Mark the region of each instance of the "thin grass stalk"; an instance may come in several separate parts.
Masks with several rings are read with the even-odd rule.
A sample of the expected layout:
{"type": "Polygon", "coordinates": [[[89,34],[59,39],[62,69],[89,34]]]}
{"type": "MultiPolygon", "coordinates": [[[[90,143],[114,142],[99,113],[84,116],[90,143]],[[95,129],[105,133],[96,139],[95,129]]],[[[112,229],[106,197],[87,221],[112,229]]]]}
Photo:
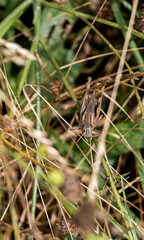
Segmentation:
{"type": "MultiPolygon", "coordinates": [[[[52,4],[48,5],[50,4],[44,1],[42,1],[42,4],[46,6],[54,7],[55,8],[66,12],[77,16],[83,20],[89,27],[95,31],[102,40],[106,43],[119,59],[121,59],[121,57],[118,52],[109,42],[95,27],[91,25],[91,23],[84,17],[89,17],[82,14],[81,14],[78,12],[64,8],[61,6],[56,6],[52,4]]],[[[135,93],[137,100],[139,106],[142,114],[143,119],[144,117],[144,111],[142,103],[138,92],[136,88],[135,83],[133,78],[131,78],[131,82],[134,88],[135,93]]],[[[130,73],[132,74],[133,73],[129,65],[125,60],[124,63],[127,68],[129,72],[130,73]]],[[[43,41],[44,43],[44,40],[43,41]]]]}
{"type": "MultiPolygon", "coordinates": [[[[20,95],[24,85],[25,81],[27,78],[28,72],[30,68],[32,61],[31,59],[28,59],[25,66],[23,71],[22,76],[21,78],[18,86],[17,97],[19,100],[20,95]]],[[[30,53],[33,54],[34,54],[35,50],[35,42],[33,41],[31,46],[30,53]]]]}
{"type": "Polygon", "coordinates": [[[79,111],[80,107],[79,104],[77,100],[77,98],[74,93],[66,78],[60,69],[56,61],[53,57],[44,40],[41,34],[40,35],[40,41],[44,49],[45,49],[46,53],[52,64],[56,70],[60,78],[65,86],[71,97],[78,109],[79,111]]]}
{"type": "MultiPolygon", "coordinates": [[[[102,162],[105,170],[110,179],[110,183],[119,208],[121,211],[122,217],[124,221],[126,228],[129,229],[129,223],[127,219],[125,219],[124,214],[125,212],[123,207],[121,203],[120,197],[117,191],[114,180],[111,173],[106,161],[105,160],[101,155],[101,152],[102,144],[100,145],[99,143],[99,150],[97,160],[101,159],[102,162]]],[[[130,67],[126,61],[125,62],[125,58],[123,58],[119,55],[117,51],[109,42],[96,28],[89,23],[87,19],[86,19],[82,16],[78,16],[92,29],[93,29],[96,34],[105,42],[116,55],[120,60],[119,70],[124,65],[125,65],[130,73],[132,73],[132,71],[130,67]]],[[[114,100],[115,99],[117,90],[117,86],[115,86],[115,91],[113,91],[112,96],[114,96],[114,100]]],[[[128,232],[128,235],[129,239],[133,239],[133,237],[129,230],[128,232]]],[[[109,108],[109,115],[111,115],[113,107],[109,108]]],[[[95,170],[94,169],[93,177],[94,179],[95,174],[95,170]]],[[[128,40],[130,38],[129,34],[128,36],[128,40]]],[[[106,124],[105,125],[106,127],[106,124]]],[[[104,146],[103,147],[104,149],[104,146]]]]}
{"type": "Polygon", "coordinates": [[[52,168],[53,167],[48,166],[36,161],[37,160],[33,158],[28,155],[23,151],[18,148],[18,147],[14,145],[3,137],[3,136],[0,135],[0,139],[10,148],[14,150],[16,150],[16,152],[18,152],[21,156],[22,157],[27,159],[33,163],[34,164],[39,166],[44,169],[51,170],[52,168]]]}
{"type": "MultiPolygon", "coordinates": [[[[13,24],[10,29],[9,28],[9,32],[8,30],[6,34],[5,33],[5,38],[7,39],[11,39],[12,42],[14,42],[13,36],[15,35],[15,27],[13,24]]],[[[12,3],[6,8],[8,9],[4,11],[3,20],[16,8],[13,8],[13,4],[12,3]]],[[[9,61],[6,65],[6,70],[7,76],[9,76],[12,70],[12,63],[10,62],[9,61]]]]}
{"type": "MultiPolygon", "coordinates": [[[[135,166],[136,170],[136,174],[140,176],[140,182],[137,183],[138,190],[139,189],[140,189],[144,195],[144,180],[143,182],[144,174],[144,168],[143,168],[141,163],[139,161],[137,157],[135,157],[136,167],[135,166]]],[[[144,228],[144,223],[143,208],[143,200],[142,196],[139,195],[138,197],[139,203],[139,207],[141,211],[140,212],[140,217],[141,227],[144,228]]],[[[136,151],[138,156],[140,156],[142,159],[143,157],[140,150],[141,149],[136,149],[138,150],[136,151]]],[[[144,239],[144,235],[142,239],[142,240],[144,239]]]]}
{"type": "MultiPolygon", "coordinates": [[[[0,23],[0,37],[2,38],[4,35],[18,18],[23,14],[27,7],[28,8],[30,6],[33,0],[29,0],[25,1],[16,8],[5,20],[0,23]]],[[[94,20],[94,16],[80,12],[72,10],[65,8],[64,7],[57,4],[51,2],[47,2],[43,0],[44,1],[41,1],[44,6],[50,7],[55,9],[60,10],[63,12],[68,13],[75,16],[79,16],[80,15],[90,20],[94,20]]],[[[122,30],[127,31],[127,27],[125,26],[121,26],[121,25],[114,22],[109,21],[102,18],[98,18],[97,17],[96,22],[104,24],[108,26],[122,30]]],[[[135,30],[132,30],[132,35],[136,36],[142,39],[144,39],[144,34],[141,33],[135,30]]]]}
{"type": "MultiPolygon", "coordinates": [[[[80,18],[95,32],[106,44],[115,54],[119,59],[123,61],[124,64],[128,70],[130,74],[133,74],[133,71],[132,71],[130,66],[129,65],[126,61],[122,59],[117,50],[118,49],[115,49],[105,37],[93,26],[92,26],[90,22],[82,16],[79,15],[80,18]]],[[[144,110],[143,105],[140,98],[139,94],[136,88],[135,82],[132,76],[131,78],[131,82],[133,86],[135,92],[135,96],[136,96],[139,107],[141,111],[142,116],[144,119],[144,110]]]]}
{"type": "MultiPolygon", "coordinates": [[[[11,13],[0,23],[0,38],[2,38],[6,33],[9,29],[15,22],[25,11],[31,4],[32,2],[32,0],[27,0],[22,3],[11,13]]],[[[24,69],[22,77],[19,85],[18,86],[17,98],[19,98],[24,84],[24,82],[27,76],[30,65],[32,61],[31,60],[27,60],[27,63],[24,69]]],[[[32,45],[31,49],[31,53],[34,53],[34,46],[32,45]]]]}
{"type": "MultiPolygon", "coordinates": [[[[118,52],[109,42],[95,27],[91,25],[91,23],[87,20],[83,14],[79,14],[77,11],[77,15],[76,12],[76,11],[69,10],[64,8],[60,6],[59,10],[67,11],[69,13],[76,15],[83,20],[96,34],[98,34],[99,37],[106,43],[119,59],[121,59],[121,57],[118,52]]],[[[133,78],[131,78],[131,82],[133,86],[137,100],[138,104],[142,114],[143,119],[144,117],[144,111],[142,103],[138,92],[135,85],[135,82],[133,78]]],[[[129,65],[125,60],[124,63],[127,68],[129,72],[130,73],[132,74],[133,73],[129,65]]],[[[48,6],[47,3],[48,2],[42,1],[42,3],[46,6],[48,6]]]]}
{"type": "MultiPolygon", "coordinates": [[[[117,1],[116,0],[112,0],[111,6],[112,6],[113,13],[118,24],[123,24],[121,25],[125,26],[127,25],[125,20],[122,14],[121,9],[120,9],[117,1]]],[[[137,50],[131,53],[135,56],[135,57],[137,61],[138,64],[140,65],[144,64],[144,62],[139,50],[137,50]]],[[[129,46],[131,49],[136,48],[137,48],[137,46],[134,40],[131,40],[129,44],[129,46]]],[[[126,33],[126,32],[122,30],[121,31],[125,39],[126,33]]],[[[144,67],[142,67],[141,66],[140,71],[144,71],[144,67]]]]}
{"type": "MultiPolygon", "coordinates": [[[[33,1],[34,0],[29,0],[25,1],[21,4],[6,18],[0,24],[0,37],[2,38],[4,35],[18,18],[23,14],[26,9],[30,6],[33,1]]],[[[94,20],[94,16],[80,12],[72,10],[65,8],[64,7],[57,4],[50,2],[43,1],[40,2],[45,6],[50,7],[55,9],[60,10],[63,12],[68,13],[75,16],[79,16],[80,15],[90,20],[94,20]]],[[[108,26],[122,30],[127,31],[127,27],[125,26],[121,26],[121,25],[114,22],[109,21],[102,18],[98,18],[97,17],[96,22],[104,24],[108,26]]],[[[132,35],[136,36],[142,39],[144,39],[144,34],[141,33],[135,30],[132,30],[132,35]]]]}
{"type": "MultiPolygon", "coordinates": [[[[137,165],[138,171],[140,178],[142,181],[140,182],[142,190],[143,195],[144,193],[144,180],[143,182],[144,176],[144,168],[136,156],[135,155],[135,160],[137,165]]],[[[143,157],[140,150],[138,149],[136,150],[138,157],[139,155],[142,160],[143,158],[143,157]]]]}
{"type": "Polygon", "coordinates": [[[0,38],[2,38],[6,33],[9,29],[14,23],[25,11],[31,4],[32,2],[32,0],[27,0],[23,2],[3,20],[0,25],[0,38]]]}
{"type": "MultiPolygon", "coordinates": [[[[37,192],[38,188],[37,185],[37,181],[36,177],[35,177],[33,187],[32,201],[31,210],[32,215],[33,219],[35,218],[36,206],[37,196],[37,192]]],[[[38,86],[37,85],[37,90],[41,95],[41,91],[39,85],[40,87],[40,66],[37,60],[36,62],[36,82],[38,86]]],[[[36,109],[37,115],[40,120],[41,116],[41,110],[40,97],[38,94],[37,98],[37,102],[36,109]]],[[[37,165],[36,164],[35,172],[35,176],[37,176],[39,175],[41,167],[37,165]]],[[[38,120],[36,117],[36,129],[39,130],[40,130],[40,125],[38,120]]],[[[38,138],[36,141],[37,150],[40,146],[40,143],[38,138]]],[[[38,153],[36,153],[36,158],[37,162],[40,162],[40,158],[38,153]]]]}
{"type": "MultiPolygon", "coordinates": [[[[35,53],[37,51],[39,42],[40,27],[41,15],[41,7],[40,2],[39,0],[35,0],[33,3],[34,19],[34,28],[35,34],[33,42],[34,46],[35,53]]],[[[35,176],[33,187],[32,199],[32,203],[31,208],[32,218],[35,219],[36,206],[37,198],[37,190],[38,192],[37,180],[35,176]]],[[[37,91],[39,94],[41,93],[40,88],[40,66],[37,60],[36,63],[36,75],[37,91]]],[[[41,108],[40,101],[40,97],[38,94],[37,99],[37,107],[36,109],[38,118],[40,119],[41,117],[41,108]]],[[[36,176],[38,176],[40,172],[41,169],[40,166],[37,165],[35,171],[36,176]]],[[[40,125],[38,119],[36,121],[36,129],[39,130],[40,130],[40,125]]],[[[40,162],[40,158],[38,153],[36,153],[36,158],[37,162],[40,162]]],[[[37,148],[41,147],[40,146],[40,143],[38,138],[36,142],[37,148]]]]}
{"type": "MultiPolygon", "coordinates": [[[[53,180],[48,178],[48,175],[41,169],[39,173],[40,174],[36,176],[38,181],[39,182],[40,182],[43,187],[44,188],[49,191],[52,195],[53,196],[60,202],[70,215],[70,216],[74,216],[77,212],[78,210],[76,206],[68,200],[65,197],[61,192],[57,186],[55,184],[55,179],[53,180]]],[[[23,161],[23,158],[20,158],[18,161],[21,166],[25,169],[27,169],[27,173],[28,172],[31,177],[35,177],[36,174],[33,172],[32,168],[26,168],[28,167],[27,163],[23,161]]],[[[51,171],[56,171],[53,169],[51,169],[51,171]]]]}
{"type": "MultiPolygon", "coordinates": [[[[10,170],[9,172],[6,166],[7,164],[7,157],[4,152],[1,151],[0,153],[0,157],[4,166],[5,176],[6,183],[8,192],[8,198],[9,202],[11,202],[10,206],[10,212],[12,225],[14,234],[15,240],[19,240],[21,239],[20,237],[20,233],[18,225],[18,218],[17,213],[14,202],[15,201],[11,201],[11,200],[12,198],[12,193],[13,189],[12,182],[11,183],[12,179],[10,177],[10,170]]],[[[4,147],[4,145],[2,141],[0,139],[0,148],[3,149],[4,147]]]]}
{"type": "MultiPolygon", "coordinates": [[[[131,217],[131,213],[127,203],[126,194],[125,195],[124,184],[123,180],[121,177],[121,182],[123,197],[124,201],[123,205],[126,213],[126,216],[127,214],[129,218],[133,218],[131,217]]],[[[133,223],[129,220],[128,219],[129,223],[129,224],[131,228],[131,234],[133,238],[133,239],[137,239],[136,233],[133,223]]]]}
{"type": "MultiPolygon", "coordinates": [[[[108,166],[108,165],[103,157],[102,156],[101,160],[104,168],[108,177],[109,177],[109,181],[112,189],[112,191],[114,195],[118,206],[121,212],[123,220],[124,220],[125,225],[128,230],[130,227],[128,220],[125,217],[125,211],[122,205],[120,197],[115,185],[115,182],[113,178],[110,170],[108,166]]],[[[133,239],[133,238],[130,232],[128,232],[129,238],[129,239],[133,239]]]]}
{"type": "MultiPolygon", "coordinates": [[[[132,10],[132,4],[127,1],[123,0],[119,0],[120,3],[127,9],[131,12],[132,10]]],[[[137,11],[136,14],[137,18],[139,14],[138,13],[137,11]]]]}
{"type": "MultiPolygon", "coordinates": [[[[92,20],[94,20],[95,16],[94,16],[80,12],[74,10],[68,9],[64,7],[54,3],[45,1],[46,0],[42,0],[42,5],[44,5],[44,6],[56,9],[66,13],[69,14],[73,15],[77,17],[82,16],[87,19],[92,20]]],[[[123,26],[117,23],[109,21],[110,20],[106,20],[102,18],[96,18],[96,22],[104,24],[108,26],[112,26],[111,27],[126,31],[126,33],[128,29],[127,26],[123,26]]],[[[132,29],[132,35],[139,37],[139,38],[144,39],[144,34],[141,33],[137,31],[132,29]]]]}

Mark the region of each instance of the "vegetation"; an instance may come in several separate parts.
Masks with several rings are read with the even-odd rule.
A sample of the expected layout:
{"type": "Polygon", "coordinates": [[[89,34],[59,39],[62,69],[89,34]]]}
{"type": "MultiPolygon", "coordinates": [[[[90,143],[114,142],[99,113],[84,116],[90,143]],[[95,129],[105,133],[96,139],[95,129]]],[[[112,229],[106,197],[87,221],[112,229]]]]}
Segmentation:
{"type": "Polygon", "coordinates": [[[52,1],[40,0],[15,0],[11,1],[3,0],[0,3],[0,62],[1,66],[0,71],[0,239],[34,239],[38,240],[51,239],[82,239],[86,240],[125,239],[133,240],[144,239],[143,205],[144,189],[144,137],[143,133],[144,125],[143,90],[144,68],[143,52],[144,28],[144,5],[141,1],[115,0],[108,1],[56,0],[52,1]]]}

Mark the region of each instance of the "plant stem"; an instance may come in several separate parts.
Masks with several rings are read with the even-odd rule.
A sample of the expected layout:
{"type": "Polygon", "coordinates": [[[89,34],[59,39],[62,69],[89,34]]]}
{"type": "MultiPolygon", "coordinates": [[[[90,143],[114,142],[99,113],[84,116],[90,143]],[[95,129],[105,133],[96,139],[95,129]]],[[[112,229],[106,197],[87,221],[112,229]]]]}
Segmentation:
{"type": "Polygon", "coordinates": [[[21,156],[22,157],[26,158],[27,159],[33,163],[34,164],[39,166],[44,169],[50,170],[53,168],[49,166],[48,166],[36,161],[37,160],[33,158],[28,155],[23,151],[18,148],[18,147],[14,145],[3,137],[3,136],[0,135],[0,139],[10,148],[17,151],[21,156]]]}
{"type": "MultiPolygon", "coordinates": [[[[34,18],[34,28],[35,34],[33,42],[33,47],[35,52],[36,52],[38,48],[40,29],[41,11],[41,7],[40,2],[39,0],[35,0],[33,4],[34,18]]],[[[37,186],[37,180],[35,176],[33,187],[32,202],[31,210],[33,219],[35,219],[36,206],[37,196],[38,187],[37,186]]],[[[36,63],[36,77],[37,91],[40,95],[40,66],[37,60],[36,63]]],[[[37,110],[36,108],[38,118],[40,119],[41,117],[41,108],[40,101],[40,97],[38,94],[37,99],[37,110]]],[[[35,170],[35,174],[37,177],[40,172],[41,167],[37,165],[35,170]]],[[[36,129],[39,130],[40,130],[40,125],[38,120],[36,120],[36,129]]],[[[38,153],[36,153],[36,158],[37,162],[40,162],[40,158],[38,153]]],[[[39,139],[37,139],[36,144],[38,149],[40,145],[39,139]]]]}
{"type": "MultiPolygon", "coordinates": [[[[126,227],[128,230],[130,226],[128,221],[124,216],[125,211],[123,207],[121,202],[120,197],[116,188],[115,183],[112,176],[109,168],[107,163],[103,157],[102,156],[102,145],[104,150],[103,140],[101,141],[103,142],[99,143],[99,149],[97,155],[97,162],[99,159],[99,164],[101,160],[106,172],[108,177],[109,177],[111,186],[118,206],[121,211],[122,217],[124,221],[126,227]]],[[[125,60],[125,57],[122,58],[119,54],[118,52],[109,42],[87,19],[86,20],[83,16],[79,15],[80,18],[96,33],[109,47],[115,54],[120,60],[119,70],[124,64],[128,70],[131,75],[132,73],[132,71],[129,65],[125,60]]],[[[144,111],[142,106],[141,105],[139,95],[135,86],[135,83],[132,77],[131,80],[131,81],[133,85],[138,102],[140,108],[142,112],[143,117],[144,115],[144,111]]],[[[118,88],[118,84],[117,87],[115,84],[115,88],[112,93],[112,98],[115,99],[116,97],[116,93],[118,88]]],[[[112,117],[111,116],[113,108],[112,104],[110,108],[110,105],[108,111],[108,116],[112,117]]],[[[133,237],[130,231],[128,231],[128,233],[129,239],[133,239],[133,237]]],[[[94,169],[93,176],[92,180],[93,179],[95,178],[95,170],[97,169],[94,169]]],[[[108,123],[106,127],[106,122],[104,126],[104,127],[108,128],[109,124],[108,123]]],[[[128,37],[126,38],[130,39],[129,32],[127,34],[128,37]]],[[[102,135],[102,139],[105,139],[103,137],[102,135]]],[[[93,191],[93,187],[92,185],[92,189],[93,191]]],[[[115,83],[116,85],[116,82],[115,83]]],[[[105,133],[104,134],[105,136],[105,133]]]]}
{"type": "MultiPolygon", "coordinates": [[[[80,18],[95,32],[107,45],[115,54],[120,60],[123,60],[124,64],[128,70],[131,75],[133,72],[130,67],[128,63],[124,60],[122,59],[117,50],[118,49],[115,49],[105,37],[92,25],[91,24],[89,21],[82,16],[79,15],[80,18]]],[[[143,105],[140,98],[139,94],[136,88],[135,82],[132,76],[131,78],[131,82],[133,86],[135,93],[135,95],[137,99],[138,104],[142,114],[143,119],[144,117],[144,110],[143,105]]]]}
{"type": "MultiPolygon", "coordinates": [[[[61,11],[75,16],[77,17],[78,16],[79,18],[79,15],[84,17],[85,18],[90,20],[94,20],[95,16],[94,16],[80,12],[73,10],[68,9],[64,7],[54,3],[45,1],[46,0],[42,0],[41,4],[47,7],[50,7],[61,11]]],[[[96,18],[95,20],[96,22],[104,24],[112,27],[115,28],[126,31],[128,30],[127,26],[123,26],[120,24],[106,20],[102,18],[96,18]]],[[[141,33],[133,29],[132,30],[132,35],[136,36],[142,39],[144,39],[144,34],[141,33]]]]}
{"type": "Polygon", "coordinates": [[[11,13],[1,22],[0,27],[0,38],[2,38],[9,29],[14,23],[24,12],[31,4],[32,2],[32,0],[27,0],[23,2],[11,13]]]}
{"type": "MultiPolygon", "coordinates": [[[[7,187],[8,200],[12,202],[11,203],[10,206],[10,212],[12,224],[14,235],[15,240],[19,240],[21,239],[20,236],[20,231],[18,225],[18,217],[16,209],[14,202],[15,201],[11,201],[13,189],[12,180],[10,176],[10,171],[9,167],[7,167],[8,160],[6,155],[2,150],[0,153],[0,157],[3,164],[4,165],[5,179],[7,187]]],[[[3,149],[4,149],[4,145],[2,141],[0,139],[0,148],[3,149]]],[[[1,221],[3,218],[2,216],[1,221]]]]}
{"type": "Polygon", "coordinates": [[[57,72],[59,76],[64,84],[70,95],[76,105],[79,111],[80,107],[79,104],[75,95],[72,89],[64,75],[60,69],[56,61],[51,54],[48,48],[48,47],[45,42],[41,34],[40,37],[40,41],[46,52],[46,53],[48,56],[50,60],[57,72]]]}
{"type": "MultiPolygon", "coordinates": [[[[24,83],[27,77],[30,66],[32,62],[32,60],[30,59],[28,59],[24,68],[21,79],[18,86],[17,97],[18,99],[20,96],[21,92],[23,88],[24,83]]],[[[34,54],[35,50],[35,44],[33,40],[32,45],[30,51],[31,54],[34,54]]]]}
{"type": "MultiPolygon", "coordinates": [[[[124,220],[125,225],[128,230],[129,227],[129,223],[127,219],[126,219],[124,214],[125,212],[125,211],[122,205],[120,197],[116,188],[114,180],[112,176],[109,168],[108,165],[103,157],[101,159],[102,163],[107,175],[109,178],[110,186],[111,184],[112,191],[114,195],[118,206],[121,212],[123,220],[124,220]]],[[[131,234],[129,231],[128,234],[131,240],[132,239],[133,239],[131,234]]]]}
{"type": "MultiPolygon", "coordinates": [[[[111,6],[112,6],[113,13],[118,24],[120,24],[124,26],[126,26],[127,25],[125,20],[120,9],[117,1],[116,0],[112,0],[111,6]]],[[[143,65],[144,63],[143,59],[139,51],[139,50],[135,50],[137,51],[133,51],[132,53],[135,57],[137,61],[137,62],[139,65],[143,65]]],[[[129,44],[129,45],[131,49],[135,48],[136,49],[137,47],[137,46],[134,40],[131,40],[129,44]]],[[[126,32],[122,30],[121,31],[123,35],[125,39],[126,36],[126,32]]],[[[144,71],[144,67],[142,67],[141,66],[140,71],[144,71]]]]}

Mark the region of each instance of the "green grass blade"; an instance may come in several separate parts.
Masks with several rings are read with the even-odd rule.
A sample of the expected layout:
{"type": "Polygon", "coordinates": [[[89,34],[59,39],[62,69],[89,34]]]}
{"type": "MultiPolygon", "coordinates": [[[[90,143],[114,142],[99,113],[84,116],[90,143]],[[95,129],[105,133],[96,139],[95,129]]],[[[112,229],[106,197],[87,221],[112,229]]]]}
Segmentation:
{"type": "MultiPolygon", "coordinates": [[[[39,2],[39,0],[35,0],[33,4],[34,18],[34,29],[35,33],[33,41],[34,46],[34,50],[35,52],[38,51],[39,37],[40,30],[41,16],[41,6],[39,2]]],[[[37,183],[37,179],[35,178],[33,186],[32,203],[31,211],[32,213],[33,219],[35,219],[36,206],[37,198],[37,194],[38,188],[37,183]]],[[[40,85],[40,66],[37,60],[36,62],[36,78],[37,90],[39,94],[41,93],[39,85],[40,85]]],[[[37,106],[36,110],[38,118],[40,119],[41,119],[41,108],[40,101],[40,97],[38,94],[37,99],[37,106]]],[[[40,128],[40,124],[38,119],[36,121],[36,128],[39,132],[41,130],[40,128]]],[[[35,172],[37,176],[40,172],[41,168],[37,165],[35,171],[35,172]]],[[[36,153],[36,159],[39,163],[40,162],[40,158],[38,153],[36,153]]],[[[40,143],[38,138],[36,142],[38,148],[40,147],[40,143]]]]}
{"type": "MultiPolygon", "coordinates": [[[[130,219],[131,217],[128,205],[127,205],[125,192],[124,187],[124,183],[122,178],[121,177],[121,181],[123,196],[124,200],[125,200],[123,204],[126,214],[130,219]]],[[[137,238],[134,226],[130,220],[128,218],[130,228],[132,229],[130,230],[129,231],[130,236],[131,234],[131,239],[136,240],[137,240],[137,238]]]]}
{"type": "MultiPolygon", "coordinates": [[[[113,13],[118,24],[122,24],[121,25],[125,26],[127,25],[125,20],[122,14],[117,1],[113,0],[112,0],[112,4],[111,4],[113,12],[113,13]]],[[[138,64],[139,65],[143,65],[144,63],[143,58],[140,53],[139,50],[135,50],[137,51],[133,51],[132,53],[135,57],[138,64]]],[[[136,48],[137,48],[137,46],[134,40],[131,40],[129,44],[129,45],[131,49],[136,48]]],[[[125,39],[126,33],[124,30],[121,30],[124,37],[125,39]]],[[[141,66],[140,71],[144,71],[144,67],[142,67],[141,66]]]]}
{"type": "MultiPolygon", "coordinates": [[[[144,179],[143,181],[144,177],[144,168],[138,159],[135,157],[135,160],[137,165],[140,178],[142,180],[141,183],[142,191],[144,195],[144,179]]],[[[140,150],[139,149],[136,151],[137,153],[141,158],[142,160],[143,158],[143,157],[140,150]]]]}
{"type": "Polygon", "coordinates": [[[0,38],[2,38],[9,29],[14,23],[24,12],[31,4],[32,2],[32,0],[29,0],[25,1],[21,4],[10,14],[1,22],[0,27],[0,38]]]}
{"type": "Polygon", "coordinates": [[[73,91],[66,78],[60,69],[56,61],[51,54],[49,49],[48,48],[48,47],[45,42],[41,34],[40,36],[40,41],[42,45],[46,52],[46,53],[52,64],[56,70],[60,78],[64,84],[70,95],[76,105],[79,110],[80,108],[80,107],[76,97],[73,91]]]}
{"type": "MultiPolygon", "coordinates": [[[[57,9],[58,10],[62,10],[60,11],[64,12],[68,14],[71,14],[77,17],[80,16],[84,17],[85,18],[90,20],[94,20],[95,16],[94,16],[73,10],[65,8],[64,7],[54,3],[50,2],[49,2],[42,0],[42,5],[45,6],[57,9]]],[[[126,31],[128,30],[126,25],[124,26],[123,26],[120,24],[107,20],[106,20],[102,18],[96,18],[96,22],[104,24],[108,26],[112,26],[111,27],[126,31]]],[[[142,39],[144,39],[144,34],[141,33],[135,30],[132,30],[132,35],[136,36],[142,39]]]]}

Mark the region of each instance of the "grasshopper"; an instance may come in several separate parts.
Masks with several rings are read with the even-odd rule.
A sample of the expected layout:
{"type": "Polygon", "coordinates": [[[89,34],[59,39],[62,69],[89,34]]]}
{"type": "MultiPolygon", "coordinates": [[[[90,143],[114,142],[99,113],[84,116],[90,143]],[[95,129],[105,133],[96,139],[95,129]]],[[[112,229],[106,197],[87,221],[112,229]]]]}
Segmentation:
{"type": "Polygon", "coordinates": [[[82,132],[82,136],[83,136],[86,138],[91,137],[92,139],[93,135],[100,135],[98,131],[95,130],[96,127],[101,120],[103,116],[101,115],[100,114],[101,107],[103,94],[104,88],[105,86],[102,87],[102,91],[100,96],[97,101],[96,96],[96,90],[94,90],[90,99],[89,98],[89,93],[90,85],[92,78],[90,77],[89,76],[86,88],[86,90],[81,108],[80,113],[80,120],[77,115],[77,117],[76,117],[82,132]]]}

